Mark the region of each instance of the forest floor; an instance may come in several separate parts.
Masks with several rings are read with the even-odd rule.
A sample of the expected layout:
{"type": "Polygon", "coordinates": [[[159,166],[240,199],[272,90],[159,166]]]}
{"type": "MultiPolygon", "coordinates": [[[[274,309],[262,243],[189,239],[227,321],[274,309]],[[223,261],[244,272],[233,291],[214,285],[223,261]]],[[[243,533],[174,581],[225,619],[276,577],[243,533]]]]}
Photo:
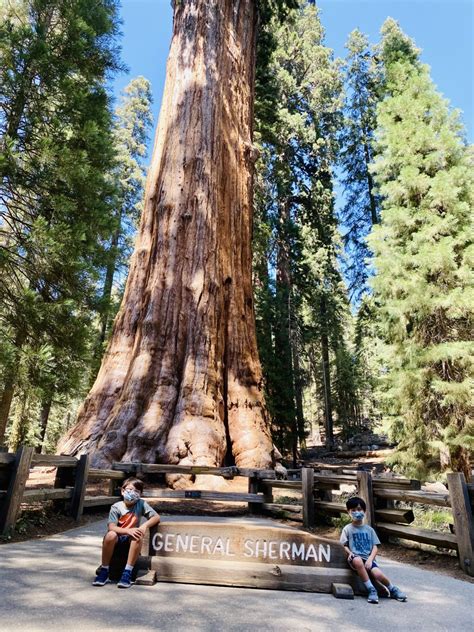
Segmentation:
{"type": "MultiPolygon", "coordinates": [[[[105,519],[108,515],[108,510],[104,509],[87,510],[78,522],[57,512],[51,503],[39,503],[35,506],[23,506],[23,512],[13,532],[7,537],[0,537],[0,544],[39,539],[105,519]]],[[[474,579],[467,576],[460,567],[455,553],[430,546],[405,541],[381,545],[381,554],[389,559],[446,575],[461,580],[474,583],[474,579]]],[[[242,516],[247,514],[247,504],[208,502],[204,501],[171,499],[155,501],[147,499],[163,515],[201,515],[242,516]]],[[[384,467],[383,463],[386,450],[380,456],[360,457],[356,459],[340,459],[332,457],[317,457],[318,464],[347,466],[362,465],[379,469],[384,467]]],[[[33,468],[28,483],[28,488],[52,487],[54,483],[55,468],[33,468]]],[[[318,525],[312,530],[315,534],[333,539],[338,539],[341,528],[340,520],[333,519],[326,524],[318,525]]],[[[228,482],[228,490],[235,492],[247,492],[247,479],[237,478],[228,482]]],[[[298,492],[284,490],[284,497],[276,494],[274,501],[289,504],[298,502],[298,492]]],[[[88,486],[87,495],[101,495],[107,493],[107,483],[96,483],[88,486]]],[[[281,522],[290,526],[301,527],[301,523],[287,518],[278,518],[281,522]]],[[[315,461],[313,453],[307,460],[309,464],[315,461]]]]}

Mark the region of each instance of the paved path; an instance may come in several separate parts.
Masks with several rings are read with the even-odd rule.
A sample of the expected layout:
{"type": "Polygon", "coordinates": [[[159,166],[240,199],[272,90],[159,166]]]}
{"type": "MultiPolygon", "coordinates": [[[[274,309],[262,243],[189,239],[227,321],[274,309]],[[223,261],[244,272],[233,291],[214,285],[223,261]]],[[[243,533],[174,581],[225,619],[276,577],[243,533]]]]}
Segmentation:
{"type": "Polygon", "coordinates": [[[106,529],[103,521],[48,538],[0,546],[0,629],[4,632],[16,631],[107,632],[120,630],[189,632],[194,631],[218,632],[237,631],[280,632],[331,631],[352,632],[359,631],[382,632],[403,631],[452,632],[474,630],[474,584],[380,558],[388,575],[409,594],[407,604],[383,599],[377,606],[367,604],[364,598],[358,597],[352,601],[337,600],[329,595],[208,586],[157,583],[154,587],[135,586],[124,592],[111,583],[99,589],[90,585],[99,560],[101,539],[106,529]]]}

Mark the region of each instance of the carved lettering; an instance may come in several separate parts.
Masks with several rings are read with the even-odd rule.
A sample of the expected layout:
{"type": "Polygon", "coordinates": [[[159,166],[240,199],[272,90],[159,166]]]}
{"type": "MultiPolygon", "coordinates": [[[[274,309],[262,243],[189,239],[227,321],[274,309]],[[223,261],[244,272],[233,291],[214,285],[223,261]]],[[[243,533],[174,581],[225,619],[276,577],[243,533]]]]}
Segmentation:
{"type": "Polygon", "coordinates": [[[212,537],[208,535],[173,533],[169,532],[164,534],[157,532],[152,539],[152,546],[155,552],[176,553],[206,556],[235,557],[239,555],[245,558],[253,558],[257,560],[274,560],[284,563],[290,561],[302,563],[308,562],[331,563],[331,545],[326,543],[279,540],[268,540],[264,538],[237,540],[229,537],[212,537]]]}

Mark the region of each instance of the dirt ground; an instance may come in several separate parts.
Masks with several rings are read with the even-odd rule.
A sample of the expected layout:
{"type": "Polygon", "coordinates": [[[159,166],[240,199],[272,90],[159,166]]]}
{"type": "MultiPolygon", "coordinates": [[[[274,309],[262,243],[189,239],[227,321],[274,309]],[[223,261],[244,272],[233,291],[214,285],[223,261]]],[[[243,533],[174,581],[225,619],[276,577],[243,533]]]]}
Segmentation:
{"type": "MultiPolygon", "coordinates": [[[[35,539],[39,539],[107,518],[108,508],[96,508],[87,510],[77,523],[74,519],[57,512],[52,503],[39,503],[35,506],[22,506],[23,511],[14,531],[9,537],[0,537],[0,544],[35,539]]],[[[463,581],[474,583],[474,579],[467,576],[460,567],[455,552],[440,551],[431,546],[408,543],[389,543],[381,545],[380,553],[388,558],[450,576],[463,581]]],[[[232,516],[247,515],[247,504],[209,502],[196,500],[183,501],[174,499],[153,501],[153,499],[146,499],[163,515],[209,515],[232,516]]],[[[55,468],[34,468],[28,481],[27,488],[53,487],[55,468]]],[[[338,539],[340,530],[330,524],[315,527],[311,532],[324,537],[338,539]]],[[[99,495],[107,493],[107,483],[96,483],[88,486],[87,495],[99,495]]],[[[230,491],[246,491],[246,479],[236,479],[227,483],[230,491]]],[[[279,518],[282,523],[291,526],[301,527],[301,523],[294,520],[279,518]]],[[[285,497],[293,495],[285,491],[285,497]]],[[[374,462],[374,458],[366,461],[374,462]]]]}

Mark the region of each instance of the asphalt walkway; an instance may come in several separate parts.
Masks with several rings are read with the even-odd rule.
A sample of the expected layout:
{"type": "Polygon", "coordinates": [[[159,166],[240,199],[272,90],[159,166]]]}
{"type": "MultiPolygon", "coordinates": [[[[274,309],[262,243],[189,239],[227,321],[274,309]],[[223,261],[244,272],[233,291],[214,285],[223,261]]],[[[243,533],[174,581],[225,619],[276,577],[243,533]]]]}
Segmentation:
{"type": "Polygon", "coordinates": [[[307,631],[381,632],[404,631],[454,632],[474,630],[474,584],[380,558],[380,563],[392,580],[407,592],[409,599],[405,604],[384,599],[377,605],[369,605],[362,596],[349,601],[337,600],[330,595],[209,586],[159,583],[152,587],[134,586],[124,592],[111,583],[99,589],[90,585],[100,558],[101,540],[105,531],[105,520],[44,539],[0,545],[0,628],[3,632],[18,631],[105,632],[123,629],[145,632],[151,630],[180,632],[201,631],[211,632],[246,631],[270,632],[307,631]]]}

